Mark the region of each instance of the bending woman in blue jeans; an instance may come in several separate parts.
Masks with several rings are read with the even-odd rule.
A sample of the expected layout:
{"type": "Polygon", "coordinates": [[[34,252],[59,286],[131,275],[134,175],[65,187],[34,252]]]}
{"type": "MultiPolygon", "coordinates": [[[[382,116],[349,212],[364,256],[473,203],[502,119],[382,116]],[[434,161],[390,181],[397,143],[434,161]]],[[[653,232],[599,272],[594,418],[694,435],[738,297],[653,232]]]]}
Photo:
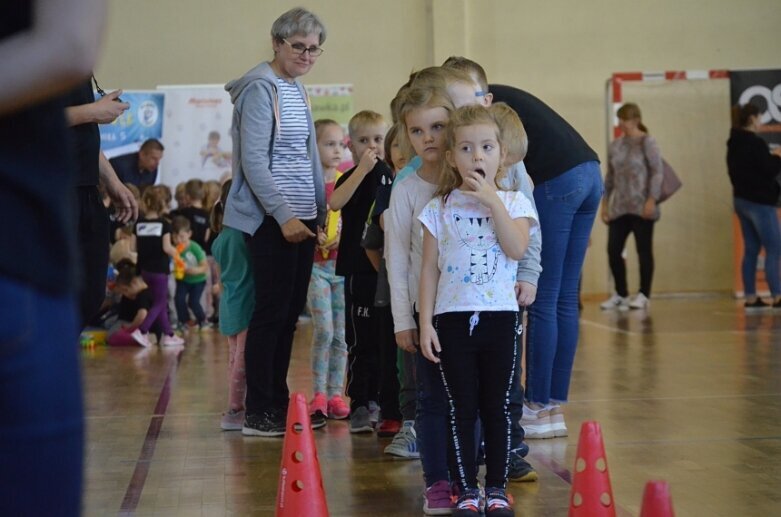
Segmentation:
{"type": "Polygon", "coordinates": [[[739,219],[744,241],[744,254],[742,262],[742,277],[744,288],[746,309],[760,309],[768,306],[756,293],[756,270],[760,248],[765,248],[765,273],[770,289],[774,308],[781,308],[781,279],[779,275],[779,261],[781,257],[781,234],[776,207],[780,188],[775,178],[781,171],[781,148],[776,148],[771,152],[767,143],[756,134],[760,124],[760,109],[751,104],[733,107],[733,126],[727,145],[727,157],[728,171],[733,190],[735,211],[739,219]]]}
{"type": "Polygon", "coordinates": [[[590,234],[603,191],[603,185],[597,155],[576,131],[559,115],[539,99],[525,91],[507,86],[490,84],[488,88],[495,102],[505,102],[518,113],[528,134],[529,146],[524,162],[535,185],[534,196],[538,212],[542,237],[541,265],[543,269],[538,281],[536,299],[529,309],[527,344],[525,404],[521,421],[526,438],[544,438],[567,435],[567,431],[560,405],[567,401],[569,385],[578,338],[578,284],[590,234]]]}

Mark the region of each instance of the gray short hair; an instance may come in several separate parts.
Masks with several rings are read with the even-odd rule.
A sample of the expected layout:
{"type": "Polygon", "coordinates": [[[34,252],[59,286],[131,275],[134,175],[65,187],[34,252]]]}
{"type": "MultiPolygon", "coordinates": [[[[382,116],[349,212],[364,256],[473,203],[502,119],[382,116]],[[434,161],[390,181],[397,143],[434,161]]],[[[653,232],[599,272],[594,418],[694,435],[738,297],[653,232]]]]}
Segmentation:
{"type": "Polygon", "coordinates": [[[295,35],[300,35],[319,34],[319,44],[323,44],[326,39],[326,28],[317,16],[313,13],[301,7],[291,9],[280,16],[273,24],[271,30],[271,36],[279,41],[295,35]]]}

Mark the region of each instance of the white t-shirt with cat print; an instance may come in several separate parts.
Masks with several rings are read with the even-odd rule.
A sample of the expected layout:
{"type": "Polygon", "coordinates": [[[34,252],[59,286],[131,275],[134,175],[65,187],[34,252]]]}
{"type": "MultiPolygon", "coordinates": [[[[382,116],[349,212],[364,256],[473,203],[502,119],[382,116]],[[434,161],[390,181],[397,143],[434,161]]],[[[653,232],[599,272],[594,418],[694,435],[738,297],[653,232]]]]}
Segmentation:
{"type": "MultiPolygon", "coordinates": [[[[495,231],[493,217],[489,208],[457,189],[448,196],[446,203],[440,195],[431,200],[425,207],[418,218],[438,241],[440,278],[438,284],[434,315],[451,312],[470,311],[518,311],[518,305],[514,290],[517,271],[517,261],[508,258],[502,250],[495,231]]],[[[524,217],[530,219],[530,231],[537,231],[538,217],[530,202],[522,193],[515,191],[497,191],[512,220],[524,217]]]]}

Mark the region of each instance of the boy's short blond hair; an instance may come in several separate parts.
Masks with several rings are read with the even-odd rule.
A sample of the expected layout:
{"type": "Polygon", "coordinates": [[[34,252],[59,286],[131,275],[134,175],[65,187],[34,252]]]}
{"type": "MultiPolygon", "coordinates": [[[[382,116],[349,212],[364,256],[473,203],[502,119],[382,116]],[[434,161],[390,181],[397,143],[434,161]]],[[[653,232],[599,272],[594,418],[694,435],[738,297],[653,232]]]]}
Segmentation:
{"type": "Polygon", "coordinates": [[[204,187],[203,181],[199,179],[191,179],[186,182],[185,188],[185,192],[189,199],[195,201],[203,201],[205,196],[204,187]]]}
{"type": "Polygon", "coordinates": [[[449,86],[460,83],[472,86],[478,86],[474,79],[467,73],[458,69],[439,66],[425,68],[413,74],[410,80],[410,86],[420,88],[438,88],[446,91],[449,86]]]}
{"type": "Polygon", "coordinates": [[[342,127],[338,122],[332,119],[319,119],[314,122],[316,137],[319,141],[325,128],[332,126],[342,127]]]}
{"type": "MultiPolygon", "coordinates": [[[[384,118],[381,114],[370,110],[364,110],[353,115],[348,124],[348,132],[351,138],[361,129],[369,125],[386,125],[384,118]]],[[[381,133],[385,134],[385,128],[381,133]]]]}
{"type": "Polygon", "coordinates": [[[486,73],[483,67],[478,63],[465,57],[457,56],[451,56],[443,63],[443,67],[467,73],[476,81],[484,93],[488,93],[489,86],[486,73]]]}
{"type": "Polygon", "coordinates": [[[516,112],[510,106],[503,102],[492,103],[489,109],[493,114],[498,124],[500,131],[500,138],[507,154],[506,164],[510,165],[519,162],[524,159],[528,150],[528,138],[524,127],[521,120],[516,112]]]}

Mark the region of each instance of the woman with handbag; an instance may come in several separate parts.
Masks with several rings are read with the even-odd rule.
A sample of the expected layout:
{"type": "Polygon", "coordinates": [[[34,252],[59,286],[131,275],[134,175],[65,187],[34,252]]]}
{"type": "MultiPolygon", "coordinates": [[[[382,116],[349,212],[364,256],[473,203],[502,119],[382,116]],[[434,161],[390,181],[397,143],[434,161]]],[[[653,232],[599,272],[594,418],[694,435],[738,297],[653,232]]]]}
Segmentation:
{"type": "Polygon", "coordinates": [[[781,148],[776,148],[771,152],[767,143],[756,134],[760,124],[760,109],[751,103],[743,106],[734,106],[732,110],[732,130],[727,145],[727,161],[729,177],[733,187],[734,208],[740,222],[744,243],[744,253],[742,261],[742,275],[745,297],[745,308],[749,310],[764,309],[769,305],[756,295],[756,270],[760,248],[765,248],[765,274],[771,292],[773,308],[781,308],[781,279],[779,275],[779,261],[781,257],[781,232],[776,207],[779,203],[780,186],[777,179],[781,171],[781,148]]]}
{"type": "Polygon", "coordinates": [[[609,226],[608,241],[608,253],[610,269],[615,283],[615,293],[606,301],[601,304],[601,309],[608,310],[648,309],[650,303],[651,289],[654,268],[653,247],[653,228],[660,215],[658,204],[661,195],[663,176],[663,164],[658,145],[642,122],[641,111],[635,103],[626,103],[618,110],[617,114],[623,135],[612,142],[608,151],[608,169],[605,180],[605,193],[602,204],[601,219],[609,226]],[[640,288],[638,294],[630,299],[627,286],[625,265],[622,253],[629,234],[634,234],[640,269],[640,288]]]}

